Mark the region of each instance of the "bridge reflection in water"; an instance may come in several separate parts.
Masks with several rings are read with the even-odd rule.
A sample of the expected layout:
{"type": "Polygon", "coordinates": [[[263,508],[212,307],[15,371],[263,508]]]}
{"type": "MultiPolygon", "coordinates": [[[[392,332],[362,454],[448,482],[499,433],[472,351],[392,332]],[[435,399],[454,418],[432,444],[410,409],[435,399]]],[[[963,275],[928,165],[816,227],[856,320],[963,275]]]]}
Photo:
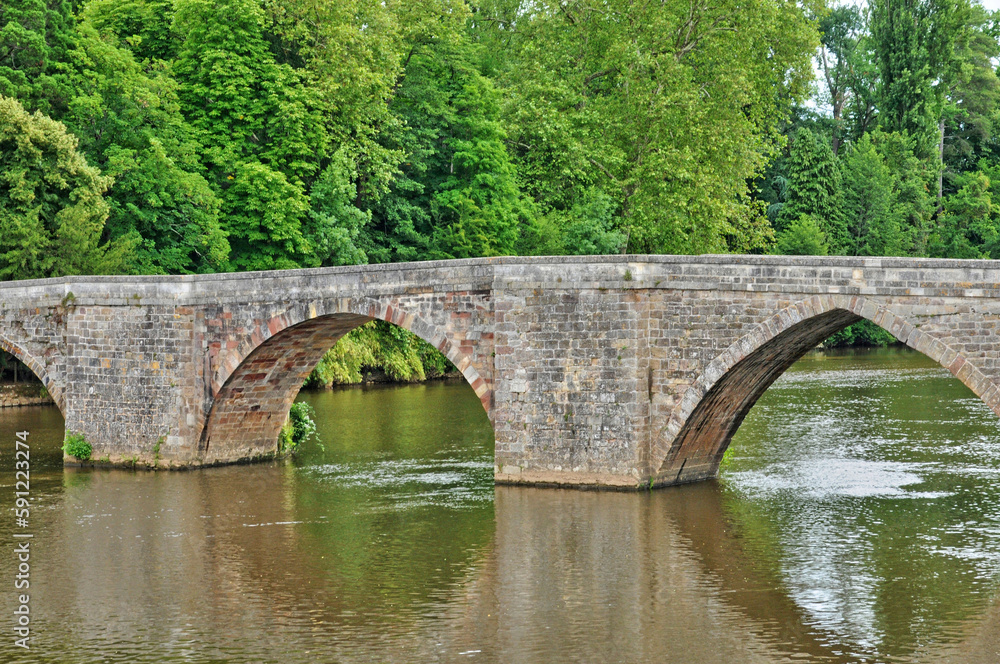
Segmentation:
{"type": "MultiPolygon", "coordinates": [[[[454,661],[459,653],[479,651],[479,662],[606,661],[651,662],[681,658],[686,662],[858,662],[866,656],[821,629],[789,594],[775,560],[751,549],[722,489],[715,482],[649,495],[495,487],[495,529],[487,506],[456,522],[436,547],[433,532],[405,527],[398,518],[363,519],[361,541],[337,545],[313,529],[327,527],[294,500],[294,476],[253,468],[253,488],[233,495],[230,469],[181,490],[149,475],[105,474],[69,487],[44,556],[62,569],[39,565],[41,581],[32,599],[40,610],[39,648],[67,654],[61,661],[89,661],[101,652],[116,651],[129,661],[182,661],[185,653],[248,660],[314,661],[317,654],[340,661],[454,661]],[[420,553],[406,556],[404,538],[421,536],[420,553]],[[355,559],[348,555],[361,546],[387,548],[355,559]],[[108,533],[103,515],[115,514],[114,533],[108,533]],[[409,566],[405,579],[391,574],[409,566]]],[[[1000,609],[995,606],[963,628],[970,633],[963,643],[894,661],[938,661],[995,662],[1000,609]]]]}
{"type": "Polygon", "coordinates": [[[102,652],[117,651],[131,661],[181,661],[184,653],[296,662],[312,661],[306,650],[342,661],[368,661],[377,654],[391,661],[451,661],[459,652],[481,651],[480,660],[510,662],[593,661],[650,661],[682,655],[687,662],[779,661],[791,654],[808,654],[811,661],[855,661],[835,656],[803,623],[802,611],[783,593],[773,572],[745,553],[729,528],[719,487],[712,484],[659,495],[604,494],[496,487],[495,530],[491,531],[488,506],[447,532],[450,543],[412,556],[400,552],[405,535],[433,538],[434,533],[403,527],[404,532],[377,533],[398,519],[362,519],[366,547],[385,545],[403,560],[386,561],[375,552],[351,560],[352,545],[336,546],[310,526],[293,476],[261,467],[239,474],[240,492],[230,469],[203,475],[155,476],[114,472],[71,481],[47,539],[45,560],[58,561],[59,569],[40,563],[33,601],[39,609],[39,649],[66,653],[66,661],[90,661],[102,652]],[[387,575],[403,565],[412,567],[405,579],[387,575]]]}

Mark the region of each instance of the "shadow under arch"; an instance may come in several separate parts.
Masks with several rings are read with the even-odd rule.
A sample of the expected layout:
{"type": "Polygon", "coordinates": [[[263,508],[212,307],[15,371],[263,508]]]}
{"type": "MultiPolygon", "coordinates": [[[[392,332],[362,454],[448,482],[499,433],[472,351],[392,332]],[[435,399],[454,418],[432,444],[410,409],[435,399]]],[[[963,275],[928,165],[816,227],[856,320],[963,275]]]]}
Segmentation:
{"type": "MultiPolygon", "coordinates": [[[[887,307],[860,296],[813,296],[781,310],[739,339],[711,362],[685,393],[658,434],[653,450],[654,483],[662,485],[697,481],[715,476],[729,443],[751,408],[774,381],[807,352],[831,335],[853,323],[867,319],[889,332],[902,343],[926,355],[948,370],[988,405],[1000,392],[1000,388],[955,350],[940,340],[918,329],[887,307]]],[[[1000,406],[989,406],[1000,416],[1000,406]]]]}
{"type": "Polygon", "coordinates": [[[199,444],[199,451],[209,461],[233,461],[274,454],[279,432],[287,417],[288,411],[306,378],[328,350],[350,331],[372,320],[382,320],[404,328],[434,346],[453,363],[474,390],[492,423],[492,391],[469,356],[449,340],[445,333],[418,316],[394,305],[367,298],[337,312],[320,312],[314,305],[298,304],[259,324],[220,354],[211,382],[212,401],[199,444]]]}
{"type": "Polygon", "coordinates": [[[30,369],[43,384],[65,420],[65,396],[63,387],[52,378],[41,361],[4,336],[0,334],[0,347],[12,355],[30,369]]]}

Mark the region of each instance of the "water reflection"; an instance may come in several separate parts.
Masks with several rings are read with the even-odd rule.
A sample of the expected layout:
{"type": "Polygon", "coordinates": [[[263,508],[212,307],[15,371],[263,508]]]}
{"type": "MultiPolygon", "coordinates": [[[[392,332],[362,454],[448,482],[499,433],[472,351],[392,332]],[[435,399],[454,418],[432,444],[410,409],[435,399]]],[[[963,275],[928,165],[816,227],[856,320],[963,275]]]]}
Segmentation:
{"type": "Polygon", "coordinates": [[[805,656],[811,661],[842,661],[803,625],[802,613],[783,591],[772,568],[747,555],[738,531],[733,529],[725,513],[723,495],[715,483],[649,494],[600,494],[497,487],[496,590],[497,630],[511,638],[498,640],[496,661],[656,661],[678,659],[687,662],[781,662],[805,656]]]}
{"type": "Polygon", "coordinates": [[[1000,469],[1000,441],[996,419],[976,397],[944,371],[919,354],[895,351],[886,352],[815,355],[800,363],[772,388],[738,434],[722,480],[743,523],[753,524],[757,538],[768,543],[791,598],[808,613],[806,622],[829,633],[829,639],[842,642],[859,658],[906,661],[930,646],[961,640],[967,621],[984,610],[994,593],[1000,558],[998,496],[994,479],[1000,469]]]}
{"type": "MultiPolygon", "coordinates": [[[[955,380],[912,353],[810,357],[775,384],[744,424],[727,457],[721,481],[641,494],[598,493],[492,486],[492,438],[481,405],[467,386],[442,384],[306,395],[320,413],[324,444],[308,446],[294,462],[178,473],[62,471],[60,463],[61,420],[53,408],[0,412],[0,462],[10,461],[14,430],[32,430],[35,552],[32,562],[33,649],[16,660],[32,662],[460,662],[939,662],[997,662],[1000,607],[995,599],[1000,557],[1000,455],[995,418],[955,380]]],[[[4,471],[0,503],[10,508],[12,473],[4,471]]],[[[13,562],[0,557],[0,584],[13,578],[13,562]]],[[[15,656],[10,642],[0,642],[0,661],[15,656]]],[[[2,519],[0,536],[9,542],[12,523],[2,519]]],[[[15,597],[7,591],[3,610],[11,616],[15,597]]]]}

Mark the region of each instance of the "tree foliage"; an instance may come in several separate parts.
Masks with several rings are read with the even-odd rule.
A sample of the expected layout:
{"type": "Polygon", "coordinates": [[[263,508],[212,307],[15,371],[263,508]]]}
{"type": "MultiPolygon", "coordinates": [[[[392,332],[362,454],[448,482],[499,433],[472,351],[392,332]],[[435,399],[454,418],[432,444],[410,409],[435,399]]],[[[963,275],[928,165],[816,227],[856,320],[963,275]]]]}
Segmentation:
{"type": "Polygon", "coordinates": [[[842,191],[846,233],[843,244],[839,247],[841,254],[868,256],[898,255],[904,252],[905,242],[900,216],[902,209],[895,199],[896,177],[872,141],[869,134],[848,148],[842,163],[843,183],[842,191]]]}
{"type": "Polygon", "coordinates": [[[798,218],[791,220],[783,231],[778,235],[777,246],[778,253],[785,255],[828,255],[829,249],[825,233],[821,230],[821,224],[812,216],[808,214],[801,214],[798,218]]]}
{"type": "Polygon", "coordinates": [[[851,4],[833,7],[819,18],[819,29],[821,37],[821,44],[817,57],[825,86],[825,93],[820,100],[829,105],[833,125],[831,145],[832,151],[837,154],[845,132],[844,115],[851,101],[858,99],[859,91],[855,89],[858,79],[857,68],[863,64],[862,47],[864,20],[860,8],[851,4]]]}
{"type": "Polygon", "coordinates": [[[817,41],[815,30],[793,4],[769,2],[694,4],[685,1],[643,4],[582,0],[571,5],[554,2],[483,6],[476,18],[481,40],[501,54],[499,77],[509,94],[505,115],[514,156],[528,191],[543,210],[569,210],[586,190],[597,187],[618,204],[618,228],[627,234],[629,251],[698,252],[727,250],[726,236],[741,234],[738,226],[748,223],[749,180],[759,174],[782,140],[777,127],[789,100],[802,97],[810,72],[809,54],[817,41]]]}
{"type": "Polygon", "coordinates": [[[141,66],[130,51],[116,47],[114,37],[103,37],[87,21],[77,29],[77,46],[69,53],[70,75],[77,94],[70,102],[62,119],[80,140],[81,149],[89,156],[90,162],[114,180],[107,197],[109,206],[108,233],[113,237],[128,237],[138,242],[136,271],[169,274],[212,271],[227,267],[229,244],[220,222],[220,199],[203,176],[199,156],[203,148],[180,112],[176,84],[161,65],[141,66]]]}
{"type": "Polygon", "coordinates": [[[793,220],[797,220],[803,215],[808,215],[816,219],[827,240],[837,253],[850,244],[844,222],[841,189],[841,173],[829,143],[804,126],[795,133],[787,162],[787,174],[788,188],[783,206],[777,220],[778,229],[782,230],[793,220]]]}
{"type": "Polygon", "coordinates": [[[131,264],[131,245],[127,242],[102,243],[101,239],[109,207],[103,196],[112,181],[90,165],[77,149],[77,139],[66,131],[65,126],[37,112],[30,114],[14,99],[0,96],[0,278],[15,279],[82,274],[118,273],[128,270],[131,264]]]}
{"type": "Polygon", "coordinates": [[[888,131],[905,132],[914,138],[917,156],[928,157],[938,149],[940,138],[940,124],[944,107],[946,86],[939,83],[952,79],[960,68],[960,62],[956,54],[965,41],[969,7],[967,0],[871,0],[871,32],[879,74],[878,93],[879,116],[888,131]]]}
{"type": "MultiPolygon", "coordinates": [[[[1000,253],[996,199],[1000,185],[1000,82],[994,64],[1000,55],[996,17],[971,0],[872,0],[864,5],[772,0],[636,3],[624,1],[400,0],[11,0],[0,5],[1,276],[8,278],[102,272],[173,274],[521,254],[768,252],[811,254],[997,257],[1000,253]],[[821,86],[809,87],[816,63],[821,86]]],[[[375,326],[350,335],[344,344],[396,376],[420,375],[439,358],[394,328],[375,326]]],[[[322,371],[352,380],[361,370],[342,357],[322,371]]]]}

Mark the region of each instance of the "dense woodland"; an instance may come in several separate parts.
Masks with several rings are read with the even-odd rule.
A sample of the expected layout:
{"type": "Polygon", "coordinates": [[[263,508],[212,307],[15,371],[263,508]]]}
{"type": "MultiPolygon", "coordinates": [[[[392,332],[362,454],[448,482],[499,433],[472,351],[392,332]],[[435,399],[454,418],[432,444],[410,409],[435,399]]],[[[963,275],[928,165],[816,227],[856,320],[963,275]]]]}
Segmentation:
{"type": "MultiPolygon", "coordinates": [[[[178,274],[502,255],[747,252],[754,253],[1000,257],[1000,142],[993,134],[1000,107],[995,16],[967,0],[874,0],[867,6],[764,0],[539,0],[4,0],[0,5],[0,279],[16,279],[73,274],[178,274]]],[[[361,366],[380,366],[401,380],[443,371],[442,359],[413,337],[385,324],[356,331],[334,349],[310,380],[314,384],[357,381],[361,366]]],[[[838,341],[881,341],[871,328],[843,332],[838,341]]]]}

